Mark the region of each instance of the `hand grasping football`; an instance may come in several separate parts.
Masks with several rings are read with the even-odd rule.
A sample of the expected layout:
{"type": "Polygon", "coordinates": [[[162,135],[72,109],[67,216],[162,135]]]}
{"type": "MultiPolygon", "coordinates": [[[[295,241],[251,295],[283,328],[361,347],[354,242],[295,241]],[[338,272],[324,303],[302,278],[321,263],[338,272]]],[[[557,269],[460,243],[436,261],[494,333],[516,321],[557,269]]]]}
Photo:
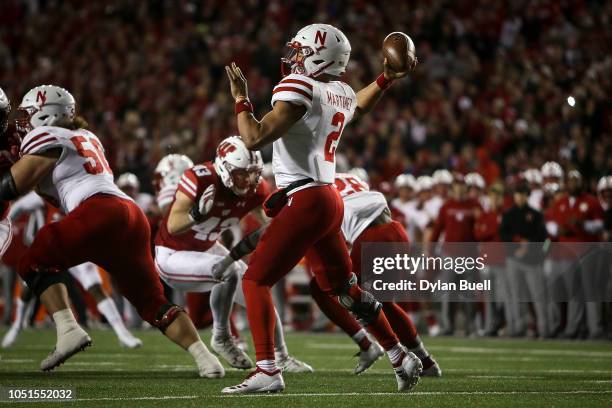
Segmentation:
{"type": "Polygon", "coordinates": [[[415,53],[415,46],[411,38],[403,32],[392,32],[383,40],[383,54],[386,61],[386,67],[395,73],[400,73],[404,74],[414,69],[418,62],[415,53]]]}

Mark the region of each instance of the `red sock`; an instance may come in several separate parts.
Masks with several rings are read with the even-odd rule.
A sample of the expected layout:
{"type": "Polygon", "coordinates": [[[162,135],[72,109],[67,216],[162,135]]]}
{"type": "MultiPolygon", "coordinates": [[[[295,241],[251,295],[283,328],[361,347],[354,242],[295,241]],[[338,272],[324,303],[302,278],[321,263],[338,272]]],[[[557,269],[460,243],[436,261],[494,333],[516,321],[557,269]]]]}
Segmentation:
{"type": "Polygon", "coordinates": [[[417,347],[421,342],[416,329],[412,321],[408,315],[400,306],[393,302],[385,302],[383,305],[383,310],[391,326],[403,345],[411,349],[417,347]]]}
{"type": "Polygon", "coordinates": [[[274,361],[275,357],[274,350],[274,332],[276,320],[274,307],[269,287],[265,285],[261,285],[254,281],[249,279],[243,279],[242,283],[246,306],[247,314],[255,348],[257,361],[266,360],[270,360],[274,361]]]}
{"type": "MultiPolygon", "coordinates": [[[[381,310],[376,320],[367,326],[367,330],[373,335],[383,348],[387,351],[391,349],[399,343],[399,341],[392,329],[384,313],[381,310]]],[[[354,301],[359,302],[361,301],[362,291],[360,287],[356,285],[352,285],[349,290],[349,295],[354,301]]]]}
{"type": "MultiPolygon", "coordinates": [[[[310,283],[310,291],[313,298],[321,310],[329,319],[343,330],[347,334],[352,337],[362,329],[361,325],[357,321],[338,301],[335,297],[333,297],[322,291],[317,283],[315,278],[313,278],[310,283]]],[[[366,348],[369,348],[369,344],[366,348]]]]}

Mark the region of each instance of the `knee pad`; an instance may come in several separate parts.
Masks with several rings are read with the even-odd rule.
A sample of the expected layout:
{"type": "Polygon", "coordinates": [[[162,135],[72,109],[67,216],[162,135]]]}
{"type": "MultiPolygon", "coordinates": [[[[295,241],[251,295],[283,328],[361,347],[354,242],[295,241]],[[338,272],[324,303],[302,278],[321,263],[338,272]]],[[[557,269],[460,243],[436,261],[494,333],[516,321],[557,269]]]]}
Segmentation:
{"type": "Polygon", "coordinates": [[[183,308],[175,304],[167,303],[161,306],[156,315],[155,320],[153,325],[159,329],[163,333],[165,333],[167,328],[178,316],[182,312],[186,312],[183,308]]]}
{"type": "Polygon", "coordinates": [[[54,268],[41,268],[34,266],[28,267],[28,273],[21,274],[22,279],[23,278],[27,285],[35,294],[38,297],[48,288],[53,285],[59,283],[66,285],[68,279],[67,272],[54,268]]]}
{"type": "Polygon", "coordinates": [[[360,299],[355,301],[349,294],[350,287],[357,285],[357,276],[353,273],[344,288],[342,293],[338,297],[339,303],[353,314],[360,322],[364,327],[374,322],[378,317],[383,305],[375,299],[373,295],[366,291],[362,290],[360,299]]]}

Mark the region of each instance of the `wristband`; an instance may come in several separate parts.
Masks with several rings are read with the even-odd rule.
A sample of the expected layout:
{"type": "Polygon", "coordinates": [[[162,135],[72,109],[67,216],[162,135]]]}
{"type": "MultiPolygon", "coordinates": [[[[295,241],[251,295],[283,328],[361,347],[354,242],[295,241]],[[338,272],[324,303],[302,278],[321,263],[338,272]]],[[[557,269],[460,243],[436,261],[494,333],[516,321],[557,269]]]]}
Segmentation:
{"type": "Polygon", "coordinates": [[[235,103],[235,114],[237,115],[242,112],[245,111],[252,113],[254,112],[254,109],[252,103],[247,99],[241,99],[235,103]]]}
{"type": "Polygon", "coordinates": [[[376,80],[377,85],[383,90],[386,90],[393,82],[393,80],[389,80],[385,78],[384,73],[383,73],[379,75],[376,80]]]}
{"type": "Polygon", "coordinates": [[[189,216],[191,220],[197,223],[201,222],[204,218],[204,215],[201,214],[198,208],[197,204],[193,206],[192,207],[189,212],[189,216]]]}

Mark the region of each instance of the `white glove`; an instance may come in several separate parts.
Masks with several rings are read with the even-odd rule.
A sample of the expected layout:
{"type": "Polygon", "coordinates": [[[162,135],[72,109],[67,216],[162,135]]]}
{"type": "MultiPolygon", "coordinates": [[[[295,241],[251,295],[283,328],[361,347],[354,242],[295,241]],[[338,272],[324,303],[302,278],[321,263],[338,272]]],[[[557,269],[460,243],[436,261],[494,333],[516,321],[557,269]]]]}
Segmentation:
{"type": "Polygon", "coordinates": [[[6,219],[0,221],[0,260],[4,254],[9,247],[11,243],[12,239],[12,225],[9,218],[4,218],[6,219]]]}
{"type": "Polygon", "coordinates": [[[234,259],[228,255],[218,262],[212,266],[212,277],[216,280],[220,281],[224,281],[226,277],[225,273],[230,266],[234,263],[234,259]]]}
{"type": "Polygon", "coordinates": [[[190,212],[190,215],[193,220],[197,222],[201,221],[211,210],[213,206],[214,202],[215,192],[215,187],[211,184],[204,192],[200,198],[197,204],[193,206],[190,212]]]}

